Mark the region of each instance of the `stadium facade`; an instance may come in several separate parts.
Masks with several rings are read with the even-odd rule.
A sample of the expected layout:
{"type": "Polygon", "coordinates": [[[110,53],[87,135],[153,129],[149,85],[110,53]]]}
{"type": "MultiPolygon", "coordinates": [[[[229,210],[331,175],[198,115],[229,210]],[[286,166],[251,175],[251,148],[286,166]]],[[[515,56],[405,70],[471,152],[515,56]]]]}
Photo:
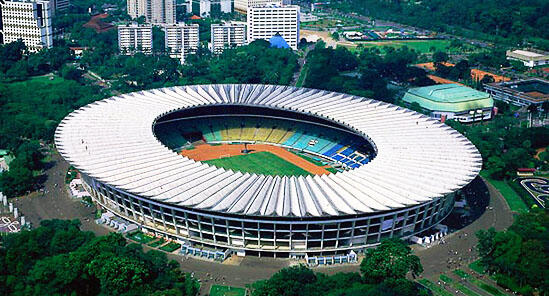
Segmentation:
{"type": "MultiPolygon", "coordinates": [[[[124,219],[132,221],[144,228],[191,245],[254,255],[266,255],[278,257],[339,254],[375,245],[385,238],[411,236],[435,226],[452,211],[456,192],[476,177],[481,168],[482,160],[476,148],[459,133],[434,119],[398,106],[360,97],[312,89],[265,85],[203,85],[166,88],[120,95],[88,105],[68,115],[57,128],[55,138],[57,149],[66,160],[81,172],[85,187],[100,206],[124,219]],[[273,126],[261,126],[261,119],[269,114],[279,120],[313,124],[337,132],[328,137],[312,130],[292,130],[311,144],[310,137],[319,138],[312,143],[325,143],[322,148],[308,145],[298,147],[298,139],[290,146],[341,164],[345,171],[333,174],[309,176],[266,176],[217,168],[182,156],[158,139],[158,127],[169,122],[184,121],[194,114],[200,114],[196,119],[213,131],[209,137],[215,137],[214,123],[208,123],[208,112],[211,116],[232,115],[234,119],[247,113],[255,113],[256,135],[264,128],[278,129],[273,126]],[[364,162],[354,154],[354,147],[370,147],[370,160],[364,162]],[[363,143],[357,144],[349,134],[362,139],[363,143]],[[344,159],[335,160],[342,152],[344,159]]],[[[281,146],[281,139],[274,141],[265,135],[260,142],[281,146]]],[[[234,143],[240,139],[228,139],[234,143]]]]}

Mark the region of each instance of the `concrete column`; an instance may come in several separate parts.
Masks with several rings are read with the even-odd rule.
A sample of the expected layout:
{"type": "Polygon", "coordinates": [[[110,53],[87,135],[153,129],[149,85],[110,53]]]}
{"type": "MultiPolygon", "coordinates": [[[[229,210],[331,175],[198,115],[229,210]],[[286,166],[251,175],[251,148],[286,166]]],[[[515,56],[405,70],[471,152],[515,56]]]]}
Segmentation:
{"type": "Polygon", "coordinates": [[[13,210],[14,218],[16,218],[17,219],[19,215],[18,210],[19,209],[15,208],[13,210]]]}
{"type": "Polygon", "coordinates": [[[9,211],[12,212],[13,212],[13,203],[9,203],[9,211]]]}
{"type": "Polygon", "coordinates": [[[21,226],[24,226],[26,222],[25,220],[25,216],[21,216],[20,219],[21,226]]]}

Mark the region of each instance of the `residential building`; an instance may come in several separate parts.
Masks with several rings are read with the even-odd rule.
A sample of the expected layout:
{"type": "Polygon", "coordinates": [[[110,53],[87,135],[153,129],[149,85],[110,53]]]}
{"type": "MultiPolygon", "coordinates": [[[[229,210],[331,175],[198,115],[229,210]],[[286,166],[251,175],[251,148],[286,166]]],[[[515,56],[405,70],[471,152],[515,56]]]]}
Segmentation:
{"type": "Polygon", "coordinates": [[[491,119],[494,103],[492,97],[488,94],[462,85],[454,84],[440,84],[436,85],[409,89],[407,93],[403,96],[403,100],[408,106],[416,102],[424,111],[428,112],[431,117],[439,119],[443,122],[448,119],[452,119],[464,123],[491,119]]]}
{"type": "Polygon", "coordinates": [[[151,16],[149,22],[156,24],[176,24],[176,0],[151,0],[151,16]]]}
{"type": "Polygon", "coordinates": [[[225,48],[231,48],[241,46],[245,44],[246,40],[246,27],[245,23],[231,22],[233,23],[217,24],[211,24],[211,49],[213,53],[217,54],[222,53],[225,48]]]}
{"type": "Polygon", "coordinates": [[[524,106],[535,105],[543,109],[543,103],[549,101],[549,81],[537,78],[529,79],[508,82],[492,83],[484,85],[485,90],[492,95],[495,100],[499,100],[518,106],[524,106]]]}
{"type": "Polygon", "coordinates": [[[0,44],[4,44],[13,42],[22,39],[29,51],[34,52],[38,51],[44,48],[51,48],[53,44],[51,17],[52,11],[51,2],[42,0],[21,0],[19,1],[0,1],[0,13],[1,17],[0,24],[0,44]]]}
{"type": "Polygon", "coordinates": [[[225,13],[232,13],[232,0],[187,0],[186,5],[187,9],[187,13],[192,13],[199,16],[204,17],[209,17],[212,12],[225,13]]]}
{"type": "Polygon", "coordinates": [[[70,5],[70,1],[68,0],[50,0],[52,12],[52,15],[58,14],[58,13],[67,11],[68,10],[70,5]]]}
{"type": "Polygon", "coordinates": [[[234,0],[234,9],[238,11],[243,13],[247,13],[248,8],[258,6],[272,4],[280,5],[287,4],[291,4],[289,3],[285,3],[284,4],[282,0],[234,0]]]}
{"type": "Polygon", "coordinates": [[[269,40],[278,33],[287,43],[293,50],[297,50],[297,46],[299,41],[300,15],[300,8],[296,5],[282,5],[271,4],[248,8],[247,23],[247,42],[250,43],[258,39],[269,40]]]}
{"type": "Polygon", "coordinates": [[[132,54],[137,52],[148,53],[152,53],[152,25],[148,24],[141,24],[131,23],[133,24],[122,25],[118,26],[118,41],[119,49],[122,54],[132,54]]]}
{"type": "Polygon", "coordinates": [[[191,24],[177,23],[179,24],[164,25],[163,29],[165,33],[165,48],[169,53],[172,58],[176,58],[180,59],[181,63],[184,63],[186,58],[190,54],[195,54],[199,46],[199,28],[198,24],[191,24]]]}
{"type": "Polygon", "coordinates": [[[144,16],[150,18],[151,13],[150,12],[150,0],[127,0],[127,12],[129,16],[133,19],[135,19],[141,16],[144,16]]]}
{"type": "Polygon", "coordinates": [[[150,23],[159,24],[172,24],[176,23],[176,5],[175,0],[127,0],[127,7],[128,15],[135,19],[141,16],[145,16],[146,21],[150,23]]]}
{"type": "Polygon", "coordinates": [[[524,66],[532,68],[538,66],[549,64],[549,53],[537,50],[532,49],[528,50],[520,50],[508,51],[506,52],[507,60],[511,60],[523,62],[524,66]]]}

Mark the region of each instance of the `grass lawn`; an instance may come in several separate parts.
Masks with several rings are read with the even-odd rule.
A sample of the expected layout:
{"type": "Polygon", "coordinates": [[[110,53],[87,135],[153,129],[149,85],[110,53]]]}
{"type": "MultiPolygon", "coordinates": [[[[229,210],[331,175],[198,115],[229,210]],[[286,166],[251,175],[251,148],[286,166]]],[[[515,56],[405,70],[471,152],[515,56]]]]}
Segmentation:
{"type": "Polygon", "coordinates": [[[433,295],[446,296],[452,296],[452,293],[451,293],[447,291],[442,287],[434,283],[427,279],[420,279],[418,282],[433,292],[433,295]]]}
{"type": "Polygon", "coordinates": [[[471,290],[467,287],[462,284],[458,283],[457,282],[454,286],[456,289],[460,291],[464,294],[468,296],[479,296],[481,295],[471,290]]]}
{"type": "Polygon", "coordinates": [[[454,281],[453,279],[449,277],[444,274],[441,274],[440,276],[440,280],[444,281],[446,283],[450,284],[454,281]]]}
{"type": "Polygon", "coordinates": [[[329,167],[325,169],[331,173],[335,173],[333,174],[340,172],[336,169],[331,167],[329,167]]]}
{"type": "Polygon", "coordinates": [[[470,275],[464,271],[460,269],[457,269],[452,272],[455,274],[461,278],[467,279],[472,277],[470,276],[472,275],[470,275]]]}
{"type": "Polygon", "coordinates": [[[143,233],[138,231],[128,235],[129,238],[135,241],[145,244],[147,244],[154,240],[156,238],[147,235],[143,233]]]}
{"type": "Polygon", "coordinates": [[[244,288],[226,286],[216,285],[212,285],[209,295],[212,296],[245,296],[246,292],[244,288]]]}
{"type": "Polygon", "coordinates": [[[476,279],[472,278],[471,280],[470,278],[471,283],[472,283],[480,288],[485,291],[492,295],[496,296],[500,296],[507,295],[495,287],[481,280],[476,279]]]}
{"type": "Polygon", "coordinates": [[[259,152],[248,154],[210,160],[204,162],[215,166],[238,171],[252,173],[270,175],[282,175],[286,176],[311,175],[309,172],[289,162],[288,162],[269,152],[259,152]]]}
{"type": "Polygon", "coordinates": [[[517,193],[508,185],[506,181],[492,179],[481,173],[481,175],[501,193],[512,211],[515,211],[520,213],[524,212],[528,212],[528,207],[517,193]]]}
{"type": "MultiPolygon", "coordinates": [[[[450,45],[451,41],[447,40],[388,40],[386,41],[379,41],[359,42],[355,42],[356,45],[361,44],[365,48],[377,47],[384,53],[386,47],[401,48],[406,46],[410,49],[414,49],[417,53],[427,53],[431,52],[431,47],[435,47],[435,51],[448,51],[447,49],[450,45]]],[[[450,48],[450,53],[452,50],[450,48]]]]}
{"type": "Polygon", "coordinates": [[[320,161],[314,159],[310,157],[296,152],[290,151],[291,152],[296,155],[318,166],[324,166],[324,164],[320,161]]]}
{"type": "Polygon", "coordinates": [[[473,262],[474,263],[469,264],[469,268],[474,271],[480,274],[485,274],[486,272],[484,267],[480,261],[480,259],[473,262]]]}
{"type": "Polygon", "coordinates": [[[160,247],[160,251],[161,250],[168,252],[172,252],[180,248],[182,246],[179,243],[171,242],[162,247],[160,247]]]}

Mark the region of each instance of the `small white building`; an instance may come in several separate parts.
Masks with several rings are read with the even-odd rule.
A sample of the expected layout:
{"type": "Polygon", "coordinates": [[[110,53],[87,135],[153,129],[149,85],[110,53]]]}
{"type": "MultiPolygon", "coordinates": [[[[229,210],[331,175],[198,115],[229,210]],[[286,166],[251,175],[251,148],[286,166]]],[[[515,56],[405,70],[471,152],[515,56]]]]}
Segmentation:
{"type": "Polygon", "coordinates": [[[122,54],[132,54],[137,52],[148,53],[152,53],[152,25],[148,24],[142,24],[132,23],[118,26],[118,41],[119,49],[122,54]]]}
{"type": "Polygon", "coordinates": [[[232,48],[244,45],[246,42],[246,23],[232,22],[231,23],[219,24],[211,24],[211,51],[216,54],[222,53],[225,48],[232,48]]]}
{"type": "Polygon", "coordinates": [[[190,54],[195,54],[198,49],[199,45],[199,24],[191,24],[177,23],[179,24],[165,25],[162,27],[165,34],[165,47],[168,52],[172,58],[176,58],[180,59],[181,63],[185,63],[185,58],[190,54]]]}
{"type": "Polygon", "coordinates": [[[507,51],[506,54],[507,60],[511,60],[523,62],[524,66],[532,68],[533,67],[549,64],[549,53],[536,50],[521,50],[507,51]]]}
{"type": "Polygon", "coordinates": [[[50,1],[42,0],[19,0],[15,1],[0,1],[0,13],[1,17],[0,24],[0,44],[7,44],[21,39],[27,47],[30,52],[35,52],[45,48],[51,48],[53,45],[53,35],[51,19],[52,13],[52,5],[50,1]]]}
{"type": "Polygon", "coordinates": [[[293,50],[296,50],[299,42],[300,18],[300,7],[296,5],[286,5],[271,4],[259,6],[248,7],[247,22],[247,42],[250,43],[259,39],[268,40],[277,34],[281,36],[293,50]]]}

